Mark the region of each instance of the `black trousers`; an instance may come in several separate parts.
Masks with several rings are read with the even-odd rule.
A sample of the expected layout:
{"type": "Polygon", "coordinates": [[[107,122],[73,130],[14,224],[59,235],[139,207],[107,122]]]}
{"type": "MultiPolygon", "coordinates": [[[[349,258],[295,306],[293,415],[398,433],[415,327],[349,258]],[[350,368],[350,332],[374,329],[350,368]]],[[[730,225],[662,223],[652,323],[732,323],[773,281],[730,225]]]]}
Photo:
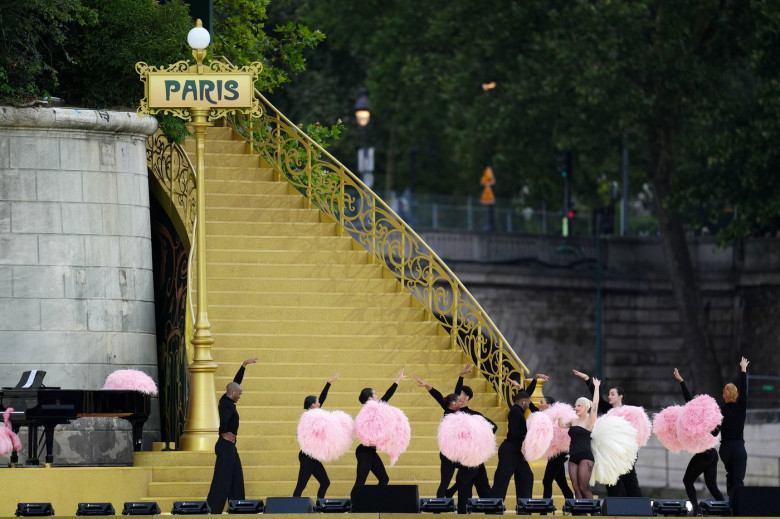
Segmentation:
{"type": "Polygon", "coordinates": [[[297,484],[292,497],[300,497],[310,478],[314,476],[319,483],[319,488],[317,494],[317,498],[324,498],[330,482],[323,464],[319,461],[299,451],[299,457],[300,465],[297,484]]]}
{"type": "Polygon", "coordinates": [[[638,483],[638,479],[634,465],[630,471],[620,476],[616,484],[611,486],[609,485],[606,486],[608,497],[644,497],[638,483]]]}
{"type": "Polygon", "coordinates": [[[726,472],[727,493],[730,499],[733,499],[733,494],[736,488],[744,486],[744,480],[746,472],[747,454],[745,449],[744,440],[727,440],[722,442],[719,450],[720,458],[724,464],[726,472]]]}
{"type": "Polygon", "coordinates": [[[564,498],[573,498],[574,495],[568,484],[564,467],[567,460],[567,453],[563,452],[553,457],[548,459],[543,478],[543,498],[552,498],[552,486],[554,480],[557,483],[564,498]]]}
{"type": "Polygon", "coordinates": [[[706,487],[714,499],[722,501],[724,498],[719,489],[717,483],[717,473],[718,455],[715,449],[713,448],[700,453],[695,454],[690,460],[685,472],[683,479],[683,483],[689,500],[696,510],[698,506],[697,493],[694,485],[697,478],[703,474],[706,487]]]}
{"type": "Polygon", "coordinates": [[[220,437],[215,445],[216,461],[211,485],[207,500],[212,514],[222,514],[227,500],[240,499],[245,499],[244,479],[241,462],[235,444],[220,437]]]}
{"type": "Polygon", "coordinates": [[[510,479],[514,476],[517,498],[532,498],[534,475],[528,463],[524,457],[519,446],[517,446],[505,440],[498,449],[498,462],[494,477],[492,492],[492,497],[505,499],[510,479]]]}
{"type": "Polygon", "coordinates": [[[478,473],[478,467],[466,467],[461,465],[457,465],[458,471],[456,478],[457,498],[457,508],[458,514],[468,514],[468,502],[472,495],[472,488],[474,485],[474,481],[478,473]]]}
{"type": "Polygon", "coordinates": [[[364,486],[369,473],[373,473],[377,479],[379,485],[386,485],[390,482],[383,463],[377,452],[375,447],[367,447],[361,444],[357,446],[355,453],[357,461],[356,476],[356,480],[352,490],[353,493],[357,487],[364,486]]]}
{"type": "MultiPolygon", "coordinates": [[[[481,498],[488,498],[492,496],[492,489],[488,477],[486,468],[484,464],[482,464],[477,467],[477,473],[473,480],[473,487],[477,490],[477,495],[481,498]]],[[[446,490],[446,497],[453,497],[457,491],[457,485],[454,485],[446,490]]],[[[445,496],[436,496],[440,498],[445,496]]]]}
{"type": "MultiPolygon", "coordinates": [[[[437,490],[436,498],[451,497],[448,493],[448,488],[457,467],[457,464],[453,462],[440,453],[439,455],[441,463],[440,466],[440,484],[437,490]]],[[[457,489],[457,484],[455,488],[457,489]]]]}

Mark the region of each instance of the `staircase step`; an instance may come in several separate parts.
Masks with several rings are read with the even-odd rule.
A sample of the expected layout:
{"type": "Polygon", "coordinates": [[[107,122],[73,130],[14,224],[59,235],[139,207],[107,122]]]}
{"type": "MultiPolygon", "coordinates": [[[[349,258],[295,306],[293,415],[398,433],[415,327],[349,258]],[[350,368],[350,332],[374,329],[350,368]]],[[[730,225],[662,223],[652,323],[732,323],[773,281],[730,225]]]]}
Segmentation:
{"type": "Polygon", "coordinates": [[[237,277],[243,279],[284,279],[292,275],[296,277],[300,276],[311,279],[316,277],[338,279],[382,279],[384,272],[380,266],[373,264],[325,264],[321,265],[301,263],[251,264],[245,263],[241,264],[233,262],[229,263],[216,263],[207,258],[208,262],[206,272],[209,279],[213,276],[217,278],[237,277]]]}
{"type": "Polygon", "coordinates": [[[266,250],[262,251],[252,250],[224,249],[212,249],[208,251],[207,258],[210,265],[218,263],[234,265],[238,267],[249,266],[256,267],[260,264],[279,265],[314,265],[337,264],[348,265],[369,264],[369,257],[365,251],[351,250],[266,250]]]}
{"type": "MultiPolygon", "coordinates": [[[[358,335],[368,330],[376,334],[394,334],[399,333],[403,335],[437,335],[440,331],[439,324],[432,322],[425,322],[399,323],[389,322],[373,323],[369,326],[362,322],[356,321],[354,326],[349,326],[345,323],[318,321],[310,321],[303,318],[299,320],[279,321],[256,321],[222,320],[212,319],[212,332],[217,334],[226,331],[233,333],[250,332],[260,329],[265,333],[288,333],[291,327],[296,328],[299,335],[328,335],[332,334],[348,336],[352,333],[358,335]]],[[[286,367],[280,365],[280,369],[286,367]]]]}
{"type": "Polygon", "coordinates": [[[218,236],[212,235],[208,237],[207,246],[207,252],[220,249],[225,250],[234,246],[234,250],[253,251],[286,250],[326,250],[330,251],[339,250],[364,250],[355,248],[353,240],[346,236],[295,236],[273,237],[245,237],[237,240],[235,236],[218,236]]]}
{"type": "Polygon", "coordinates": [[[315,320],[340,321],[367,321],[371,322],[390,321],[418,321],[425,318],[423,308],[395,308],[390,311],[386,308],[380,307],[369,307],[299,306],[241,306],[209,304],[209,315],[211,319],[223,319],[260,321],[271,320],[299,320],[301,315],[305,315],[315,320]]]}
{"type": "MultiPolygon", "coordinates": [[[[357,354],[361,355],[368,351],[373,355],[378,352],[407,350],[430,351],[436,351],[449,348],[451,340],[449,336],[443,333],[433,336],[422,336],[398,335],[390,336],[372,333],[368,329],[365,334],[348,335],[344,334],[336,334],[318,337],[310,335],[297,334],[295,330],[288,330],[284,333],[274,334],[253,332],[243,334],[228,332],[215,336],[215,345],[228,344],[244,351],[248,350],[275,347],[280,349],[295,348],[310,348],[309,354],[313,350],[342,350],[345,356],[357,354]]],[[[243,358],[248,358],[258,355],[251,353],[243,358]]]]}
{"type": "Polygon", "coordinates": [[[256,224],[262,222],[297,223],[320,223],[320,216],[317,211],[310,209],[301,209],[268,207],[263,209],[221,208],[213,208],[206,211],[213,230],[216,234],[225,234],[225,227],[231,227],[237,223],[248,222],[256,224]]]}
{"type": "Polygon", "coordinates": [[[352,290],[363,293],[374,292],[394,293],[400,290],[400,285],[397,280],[386,278],[367,278],[345,279],[340,278],[320,279],[315,279],[295,277],[274,279],[270,278],[257,278],[245,279],[235,276],[209,276],[207,281],[209,288],[238,292],[264,292],[268,291],[281,292],[287,291],[291,292],[319,290],[325,293],[342,293],[346,290],[352,290]]]}
{"type": "MultiPolygon", "coordinates": [[[[300,362],[302,358],[313,358],[311,350],[303,348],[289,349],[285,348],[259,349],[249,350],[223,347],[218,348],[212,347],[212,356],[229,370],[237,369],[240,362],[252,356],[259,356],[263,365],[276,364],[286,364],[300,362]]],[[[374,351],[371,355],[371,361],[383,364],[402,365],[409,364],[438,366],[447,365],[456,369],[462,366],[465,362],[463,352],[454,350],[424,351],[408,349],[397,351],[374,351]]],[[[325,367],[329,365],[338,366],[349,359],[357,350],[352,349],[342,350],[323,350],[317,352],[316,362],[325,367]]],[[[437,373],[426,372],[417,374],[422,378],[439,388],[434,382],[445,378],[437,373]]],[[[446,378],[449,385],[455,386],[451,371],[446,378]]],[[[318,372],[326,376],[331,376],[321,368],[318,372]]],[[[427,393],[421,390],[421,394],[427,393]]]]}
{"type": "MultiPolygon", "coordinates": [[[[253,179],[245,180],[210,178],[206,177],[206,200],[209,205],[209,195],[214,194],[240,195],[269,196],[273,195],[290,196],[290,187],[285,183],[273,181],[262,181],[253,179]]],[[[299,196],[290,198],[301,198],[299,196]]]]}
{"type": "Polygon", "coordinates": [[[224,236],[253,237],[253,236],[276,237],[328,236],[336,236],[336,224],[331,222],[295,222],[289,221],[267,222],[229,222],[226,226],[226,222],[216,222],[208,221],[206,225],[207,236],[215,235],[224,236]]]}
{"type": "MultiPolygon", "coordinates": [[[[308,306],[314,301],[319,301],[323,297],[323,293],[311,292],[285,293],[281,292],[253,292],[249,293],[231,292],[219,290],[208,290],[209,308],[213,308],[216,305],[223,305],[233,302],[238,302],[249,307],[263,304],[269,306],[283,306],[287,305],[308,306]]],[[[328,293],[326,303],[335,307],[340,307],[350,305],[361,307],[378,307],[388,309],[403,307],[423,307],[412,303],[412,296],[407,293],[328,293]]]]}
{"type": "Polygon", "coordinates": [[[227,220],[227,216],[216,212],[220,209],[234,208],[239,209],[287,208],[290,209],[303,209],[305,206],[305,198],[298,196],[291,196],[287,194],[265,194],[243,193],[208,193],[206,202],[209,213],[224,217],[222,218],[227,220]]]}
{"type": "MultiPolygon", "coordinates": [[[[293,406],[297,407],[304,396],[310,394],[319,394],[327,378],[339,371],[340,366],[325,366],[314,368],[305,375],[290,377],[276,376],[274,372],[263,376],[254,376],[250,371],[245,374],[243,381],[243,394],[247,402],[269,402],[270,395],[276,398],[278,393],[293,395],[293,406]]],[[[364,378],[349,378],[342,376],[333,386],[330,393],[340,397],[345,396],[347,400],[338,400],[350,402],[354,398],[357,402],[357,395],[367,385],[378,386],[380,391],[387,388],[401,365],[397,364],[394,368],[388,367],[389,376],[385,379],[378,379],[374,381],[368,381],[364,378]]],[[[479,411],[484,407],[495,405],[497,398],[494,393],[488,393],[490,387],[485,379],[468,379],[466,383],[474,390],[474,408],[479,411]]],[[[445,394],[455,389],[452,377],[431,376],[426,366],[414,365],[420,369],[406,369],[407,374],[417,374],[445,394]]],[[[412,384],[416,391],[412,393],[399,392],[392,398],[402,408],[410,402],[416,401],[417,395],[422,394],[427,405],[436,410],[433,398],[428,395],[412,381],[402,381],[403,385],[412,384]]],[[[233,378],[238,369],[228,369],[225,375],[217,375],[215,384],[220,396],[223,389],[233,378]]],[[[239,363],[237,362],[231,365],[236,368],[239,363]]],[[[261,356],[260,365],[264,364],[261,356]]],[[[244,357],[251,358],[251,354],[244,357]]]]}

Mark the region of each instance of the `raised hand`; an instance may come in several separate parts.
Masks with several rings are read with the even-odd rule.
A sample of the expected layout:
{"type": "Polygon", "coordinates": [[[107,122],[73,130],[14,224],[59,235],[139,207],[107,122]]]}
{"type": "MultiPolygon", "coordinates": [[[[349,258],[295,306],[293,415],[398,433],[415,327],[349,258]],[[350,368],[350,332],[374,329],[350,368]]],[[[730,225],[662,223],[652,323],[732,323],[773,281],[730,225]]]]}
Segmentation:
{"type": "Polygon", "coordinates": [[[742,357],[740,363],[739,362],[742,373],[747,371],[747,368],[750,362],[744,357],[742,357]]]}
{"type": "Polygon", "coordinates": [[[674,368],[673,374],[675,378],[678,382],[683,382],[683,379],[679,373],[678,368],[674,368]]]}
{"type": "Polygon", "coordinates": [[[248,364],[252,364],[256,363],[259,359],[259,357],[253,357],[255,358],[245,359],[247,360],[243,361],[242,366],[246,367],[248,364]]]}
{"type": "Polygon", "coordinates": [[[395,383],[399,383],[402,380],[408,378],[404,373],[404,369],[406,368],[402,368],[399,372],[399,373],[395,381],[395,383]]]}
{"type": "Polygon", "coordinates": [[[462,377],[470,373],[473,367],[473,364],[469,361],[461,371],[460,374],[461,378],[462,377]]]}
{"type": "Polygon", "coordinates": [[[328,383],[332,383],[337,380],[338,380],[340,376],[339,373],[335,373],[332,377],[327,380],[328,383]]]}
{"type": "Polygon", "coordinates": [[[574,375],[586,381],[590,379],[589,375],[573,369],[572,372],[574,375]]]}

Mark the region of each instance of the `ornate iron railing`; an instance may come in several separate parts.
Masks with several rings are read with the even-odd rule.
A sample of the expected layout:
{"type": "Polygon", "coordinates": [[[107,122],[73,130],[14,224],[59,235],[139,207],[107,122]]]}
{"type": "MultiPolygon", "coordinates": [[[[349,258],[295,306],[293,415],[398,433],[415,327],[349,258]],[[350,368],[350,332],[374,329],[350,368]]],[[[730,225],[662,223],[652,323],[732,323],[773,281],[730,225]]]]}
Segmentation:
{"type": "Polygon", "coordinates": [[[149,184],[153,190],[161,190],[157,200],[169,202],[164,208],[179,232],[182,240],[188,248],[192,242],[196,213],[196,192],[195,169],[186,153],[178,144],[170,143],[160,130],[148,138],[146,149],[148,168],[155,180],[149,184]]]}
{"type": "Polygon", "coordinates": [[[242,115],[228,117],[227,121],[275,171],[306,197],[308,201],[339,224],[342,231],[352,236],[380,263],[385,265],[441,324],[451,336],[452,347],[461,349],[474,363],[485,378],[490,382],[502,401],[511,406],[512,386],[505,380],[510,377],[525,384],[525,376],[529,371],[480,305],[445,264],[406,223],[351,172],[290,121],[256,91],[261,104],[262,116],[255,119],[242,115]]]}

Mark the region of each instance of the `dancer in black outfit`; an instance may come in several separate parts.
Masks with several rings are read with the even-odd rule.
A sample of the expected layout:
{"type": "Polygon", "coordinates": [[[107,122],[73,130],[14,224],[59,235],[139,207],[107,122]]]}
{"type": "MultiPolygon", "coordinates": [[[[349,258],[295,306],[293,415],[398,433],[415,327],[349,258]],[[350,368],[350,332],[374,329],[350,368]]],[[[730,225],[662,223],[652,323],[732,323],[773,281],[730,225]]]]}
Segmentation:
{"type": "Polygon", "coordinates": [[[530,396],[526,391],[521,391],[513,398],[514,404],[508,413],[508,432],[506,438],[499,448],[498,453],[498,462],[494,477],[492,492],[492,497],[505,499],[510,479],[514,476],[517,499],[532,497],[534,475],[521,450],[522,445],[527,433],[527,427],[525,413],[530,403],[530,396]]]}
{"type": "Polygon", "coordinates": [[[725,403],[721,405],[721,411],[723,415],[723,421],[721,427],[721,444],[719,450],[720,458],[723,462],[726,470],[727,491],[729,498],[733,501],[735,490],[740,487],[744,486],[744,479],[746,471],[747,457],[744,442],[744,427],[746,418],[747,402],[747,368],[749,361],[743,356],[740,362],[740,387],[738,391],[734,384],[727,384],[723,390],[723,398],[725,403]]]}
{"type": "MultiPolygon", "coordinates": [[[[491,424],[494,434],[497,429],[497,425],[491,420],[480,413],[469,408],[469,404],[470,400],[473,396],[473,390],[468,386],[464,384],[464,376],[471,371],[473,366],[469,361],[461,371],[455,388],[454,393],[460,395],[460,411],[468,414],[481,416],[491,424]]],[[[483,462],[477,469],[476,475],[473,480],[477,495],[481,498],[486,498],[491,497],[492,491],[488,477],[486,468],[483,462]]],[[[455,493],[456,485],[447,490],[447,497],[451,497],[455,493]]]]}
{"type": "Polygon", "coordinates": [[[577,417],[570,422],[564,423],[562,419],[558,418],[558,426],[568,428],[571,440],[569,454],[569,472],[576,499],[592,499],[592,493],[589,488],[589,482],[594,466],[594,458],[591,448],[591,433],[598,414],[599,390],[600,383],[599,379],[594,379],[593,402],[583,397],[576,400],[574,408],[577,417]]]}
{"type": "MultiPolygon", "coordinates": [[[[361,445],[357,446],[355,453],[357,461],[356,476],[356,480],[351,492],[352,495],[357,488],[365,485],[369,473],[373,473],[377,479],[379,485],[386,485],[390,482],[383,463],[377,452],[376,447],[361,445]]],[[[364,388],[359,395],[359,400],[362,405],[370,400],[387,402],[392,397],[396,390],[399,382],[407,377],[402,368],[394,382],[380,399],[375,391],[371,388],[364,388]]]]}
{"type": "Polygon", "coordinates": [[[239,415],[235,406],[242,394],[241,384],[246,366],[257,362],[258,358],[252,358],[244,361],[235,376],[233,381],[227,385],[226,392],[220,399],[218,405],[219,421],[219,437],[215,445],[216,459],[212,481],[207,501],[212,514],[221,514],[228,499],[245,499],[244,481],[242,467],[236,446],[236,442],[239,425],[239,415]]]}
{"type": "MultiPolygon", "coordinates": [[[[704,475],[705,484],[714,499],[722,501],[724,498],[717,485],[717,473],[718,455],[714,447],[703,452],[695,454],[690,460],[683,477],[683,483],[689,500],[693,507],[693,515],[697,517],[699,511],[697,495],[694,484],[699,475],[704,475]]],[[[692,397],[686,385],[677,368],[675,368],[673,373],[676,380],[680,383],[683,396],[686,402],[692,401],[692,397]]],[[[717,436],[719,428],[713,431],[713,435],[717,436]]]]}
{"type": "MultiPolygon", "coordinates": [[[[644,497],[638,483],[638,478],[634,463],[630,471],[620,476],[615,485],[606,485],[607,493],[607,497],[644,497]]],[[[623,389],[617,386],[612,386],[609,390],[606,399],[601,398],[598,409],[598,414],[606,414],[610,409],[622,406],[625,395],[623,389]]],[[[573,374],[584,380],[590,392],[593,392],[593,383],[587,374],[572,369],[573,374]]]]}
{"type": "MultiPolygon", "coordinates": [[[[553,481],[557,483],[564,498],[568,499],[575,497],[567,482],[565,466],[568,456],[568,452],[562,452],[548,459],[543,478],[543,498],[552,498],[553,481]]],[[[538,407],[532,402],[528,405],[532,413],[546,410],[556,402],[555,398],[548,396],[543,396],[538,407]]],[[[538,380],[549,381],[549,376],[542,374],[537,374],[529,385],[526,391],[532,396],[538,380]]],[[[521,387],[519,383],[513,380],[508,378],[508,381],[517,387],[521,387]]]]}
{"type": "MultiPolygon", "coordinates": [[[[324,498],[330,483],[327,473],[322,463],[318,460],[314,459],[300,451],[298,456],[300,465],[297,483],[293,493],[293,497],[300,497],[310,478],[314,476],[320,485],[316,496],[321,499],[324,498]]],[[[304,401],[304,410],[320,408],[325,401],[329,390],[332,383],[340,377],[337,372],[334,376],[328,379],[319,397],[312,395],[307,396],[304,401]]]]}
{"type": "MultiPolygon", "coordinates": [[[[457,412],[460,408],[460,404],[459,395],[454,393],[445,397],[437,390],[417,376],[412,376],[418,383],[418,387],[424,387],[444,411],[444,416],[457,412]]],[[[440,452],[439,456],[441,461],[440,470],[440,484],[437,490],[436,497],[440,498],[446,496],[448,487],[458,465],[447,458],[440,452]]]]}

